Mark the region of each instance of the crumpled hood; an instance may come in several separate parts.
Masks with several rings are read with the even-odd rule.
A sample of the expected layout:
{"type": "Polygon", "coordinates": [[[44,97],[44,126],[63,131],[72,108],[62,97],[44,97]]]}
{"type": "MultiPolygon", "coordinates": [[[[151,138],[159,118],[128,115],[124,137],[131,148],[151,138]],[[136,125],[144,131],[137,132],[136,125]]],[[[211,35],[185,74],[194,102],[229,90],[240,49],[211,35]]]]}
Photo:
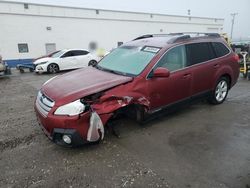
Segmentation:
{"type": "Polygon", "coordinates": [[[59,106],[77,100],[81,98],[110,88],[130,81],[134,78],[119,75],[99,70],[95,68],[91,67],[79,69],[56,77],[46,84],[42,86],[42,92],[56,103],[56,106],[59,106]]]}

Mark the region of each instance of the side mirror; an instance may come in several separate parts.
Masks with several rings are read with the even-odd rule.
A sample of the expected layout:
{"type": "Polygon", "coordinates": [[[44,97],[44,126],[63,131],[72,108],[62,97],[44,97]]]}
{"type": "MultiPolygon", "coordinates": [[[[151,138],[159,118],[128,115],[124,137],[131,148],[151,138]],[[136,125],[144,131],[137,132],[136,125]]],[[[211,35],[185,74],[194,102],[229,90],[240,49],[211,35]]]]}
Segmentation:
{"type": "Polygon", "coordinates": [[[153,77],[169,77],[170,75],[170,71],[168,69],[161,67],[156,68],[153,72],[153,77]]]}

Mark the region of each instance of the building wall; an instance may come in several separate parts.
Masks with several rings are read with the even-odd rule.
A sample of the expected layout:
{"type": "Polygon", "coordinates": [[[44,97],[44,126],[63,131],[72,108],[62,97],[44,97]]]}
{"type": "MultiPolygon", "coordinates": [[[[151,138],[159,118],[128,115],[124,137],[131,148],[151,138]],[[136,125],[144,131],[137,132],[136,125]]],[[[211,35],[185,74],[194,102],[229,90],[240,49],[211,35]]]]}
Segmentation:
{"type": "Polygon", "coordinates": [[[24,59],[30,59],[46,54],[45,43],[55,43],[57,49],[72,48],[83,48],[87,49],[90,42],[93,41],[97,42],[99,47],[109,50],[116,47],[118,42],[125,42],[133,39],[140,35],[151,33],[163,33],[188,31],[209,32],[221,32],[223,28],[224,19],[194,17],[176,16],[156,14],[113,11],[54,6],[32,4],[28,4],[28,9],[24,9],[24,3],[0,2],[0,22],[1,26],[0,33],[0,53],[4,58],[9,60],[24,59]],[[29,53],[19,53],[18,48],[18,43],[28,43],[29,53]]]}

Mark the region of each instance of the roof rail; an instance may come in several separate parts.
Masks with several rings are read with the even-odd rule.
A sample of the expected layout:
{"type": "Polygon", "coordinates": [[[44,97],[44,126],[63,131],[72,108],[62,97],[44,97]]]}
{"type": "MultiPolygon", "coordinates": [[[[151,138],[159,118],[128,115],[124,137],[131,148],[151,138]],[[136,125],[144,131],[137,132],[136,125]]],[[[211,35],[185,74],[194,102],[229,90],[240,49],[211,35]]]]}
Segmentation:
{"type": "Polygon", "coordinates": [[[171,33],[169,34],[176,35],[181,35],[190,34],[191,36],[191,34],[199,36],[204,35],[204,36],[215,37],[221,37],[219,33],[214,33],[200,32],[184,32],[180,33],[171,33]]]}
{"type": "Polygon", "coordinates": [[[167,43],[173,43],[178,42],[184,40],[190,39],[192,37],[189,35],[179,35],[181,36],[174,37],[170,39],[167,43]]]}
{"type": "Polygon", "coordinates": [[[150,38],[154,36],[151,34],[146,34],[148,35],[143,35],[138,37],[133,40],[134,42],[134,40],[138,40],[148,38],[150,38]]]}
{"type": "Polygon", "coordinates": [[[137,40],[149,38],[156,37],[170,37],[168,43],[172,43],[179,42],[179,41],[188,39],[194,37],[221,37],[219,33],[214,33],[198,32],[183,32],[181,33],[177,33],[161,34],[148,34],[140,36],[134,39],[134,41],[137,40]],[[196,36],[191,36],[194,35],[196,36]]]}
{"type": "Polygon", "coordinates": [[[138,40],[147,38],[158,37],[171,36],[171,34],[145,34],[147,35],[143,35],[136,38],[133,40],[138,40]]]}

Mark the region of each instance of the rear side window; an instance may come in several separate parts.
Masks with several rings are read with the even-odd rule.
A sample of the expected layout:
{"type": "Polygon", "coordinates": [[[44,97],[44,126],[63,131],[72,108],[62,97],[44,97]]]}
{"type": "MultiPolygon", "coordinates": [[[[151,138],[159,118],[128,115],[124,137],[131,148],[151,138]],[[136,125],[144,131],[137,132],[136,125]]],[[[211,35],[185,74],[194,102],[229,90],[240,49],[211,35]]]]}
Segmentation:
{"type": "Polygon", "coordinates": [[[80,50],[71,50],[73,51],[69,51],[62,56],[65,57],[70,57],[83,55],[87,55],[89,52],[88,51],[80,50]]]}
{"type": "Polygon", "coordinates": [[[73,51],[73,52],[75,56],[83,55],[87,55],[89,52],[88,51],[80,50],[77,50],[73,51]]]}
{"type": "Polygon", "coordinates": [[[72,52],[74,51],[69,51],[62,56],[62,57],[66,58],[64,57],[71,57],[76,55],[72,52]]]}
{"type": "Polygon", "coordinates": [[[203,42],[205,43],[199,43],[187,44],[186,46],[188,61],[188,66],[198,64],[203,62],[208,61],[216,57],[209,43],[203,42]]]}
{"type": "Polygon", "coordinates": [[[218,42],[213,42],[212,45],[216,54],[217,57],[221,57],[226,55],[230,52],[228,48],[222,43],[218,42]]]}

